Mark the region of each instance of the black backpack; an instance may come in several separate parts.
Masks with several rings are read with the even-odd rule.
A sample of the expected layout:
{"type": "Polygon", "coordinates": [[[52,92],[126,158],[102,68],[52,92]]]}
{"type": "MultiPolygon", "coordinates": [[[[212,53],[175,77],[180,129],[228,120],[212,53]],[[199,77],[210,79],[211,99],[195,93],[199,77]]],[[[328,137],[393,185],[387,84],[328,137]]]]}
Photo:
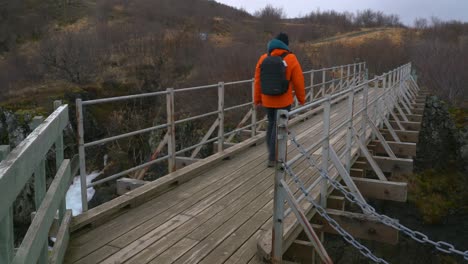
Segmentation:
{"type": "Polygon", "coordinates": [[[286,79],[286,66],[284,62],[285,57],[290,54],[290,52],[286,52],[279,56],[273,56],[269,53],[267,57],[262,61],[261,68],[260,78],[262,94],[269,95],[280,95],[286,93],[288,89],[289,85],[289,80],[286,79]]]}

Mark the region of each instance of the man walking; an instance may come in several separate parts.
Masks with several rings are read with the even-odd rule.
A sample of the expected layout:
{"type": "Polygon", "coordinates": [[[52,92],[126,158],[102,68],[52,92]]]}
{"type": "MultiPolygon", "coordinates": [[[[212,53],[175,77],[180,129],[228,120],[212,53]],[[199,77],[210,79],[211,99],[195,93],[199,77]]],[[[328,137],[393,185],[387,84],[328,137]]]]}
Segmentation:
{"type": "Polygon", "coordinates": [[[274,167],[276,160],[276,118],[278,110],[284,109],[289,111],[293,102],[293,88],[298,101],[302,106],[305,102],[305,87],[302,69],[295,55],[290,52],[288,34],[281,33],[268,43],[267,53],[261,56],[256,66],[254,96],[254,104],[265,108],[268,118],[268,127],[266,136],[266,140],[269,153],[267,167],[274,167]]]}

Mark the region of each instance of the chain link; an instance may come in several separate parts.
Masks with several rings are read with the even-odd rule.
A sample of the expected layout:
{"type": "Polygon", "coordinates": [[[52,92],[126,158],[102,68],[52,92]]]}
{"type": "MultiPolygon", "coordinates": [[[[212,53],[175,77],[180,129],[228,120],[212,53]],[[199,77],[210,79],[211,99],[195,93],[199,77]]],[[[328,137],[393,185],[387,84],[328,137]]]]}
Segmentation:
{"type": "Polygon", "coordinates": [[[291,140],[302,155],[307,159],[311,166],[317,169],[322,178],[329,180],[334,188],[342,192],[347,200],[358,205],[364,212],[368,212],[377,217],[379,221],[388,226],[390,226],[402,232],[414,240],[422,244],[427,243],[433,245],[438,250],[445,253],[450,254],[454,253],[462,256],[466,260],[468,260],[468,250],[464,251],[457,250],[452,244],[442,241],[436,242],[428,238],[428,236],[420,232],[411,230],[394,219],[382,214],[377,213],[375,209],[367,203],[359,201],[354,193],[350,192],[340,183],[329,176],[327,172],[320,168],[317,163],[313,158],[297,140],[296,137],[292,131],[287,131],[290,134],[291,140]]]}
{"type": "Polygon", "coordinates": [[[325,209],[318,204],[308,193],[303,182],[300,179],[292,170],[292,169],[284,163],[282,165],[286,173],[291,176],[293,180],[296,184],[298,188],[303,192],[306,198],[314,207],[317,211],[319,215],[320,215],[329,223],[331,227],[339,233],[343,238],[347,242],[359,250],[361,254],[377,263],[383,263],[388,264],[388,262],[376,256],[366,247],[359,242],[350,234],[345,230],[332,218],[328,214],[325,209]]]}

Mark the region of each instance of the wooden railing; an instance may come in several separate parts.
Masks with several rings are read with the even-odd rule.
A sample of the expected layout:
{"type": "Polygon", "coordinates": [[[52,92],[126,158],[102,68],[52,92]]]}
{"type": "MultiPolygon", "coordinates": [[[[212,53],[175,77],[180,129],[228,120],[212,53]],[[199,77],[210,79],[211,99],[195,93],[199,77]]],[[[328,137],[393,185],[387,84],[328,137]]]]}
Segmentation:
{"type": "Polygon", "coordinates": [[[62,263],[68,242],[69,235],[68,228],[72,216],[70,210],[66,210],[65,197],[72,178],[72,174],[76,173],[78,166],[78,157],[74,157],[73,161],[64,158],[63,131],[69,122],[68,107],[57,100],[54,104],[55,110],[45,121],[38,117],[34,118],[33,126],[37,126],[31,134],[9,153],[9,146],[0,146],[0,205],[0,263],[62,263]],[[13,206],[17,197],[32,177],[34,178],[35,201],[36,211],[28,230],[19,247],[15,250],[14,245],[13,206]],[[56,166],[56,174],[48,189],[46,187],[46,156],[50,150],[55,150],[56,166]],[[54,222],[59,226],[55,234],[56,240],[51,253],[48,252],[48,243],[49,233],[54,222]]]}

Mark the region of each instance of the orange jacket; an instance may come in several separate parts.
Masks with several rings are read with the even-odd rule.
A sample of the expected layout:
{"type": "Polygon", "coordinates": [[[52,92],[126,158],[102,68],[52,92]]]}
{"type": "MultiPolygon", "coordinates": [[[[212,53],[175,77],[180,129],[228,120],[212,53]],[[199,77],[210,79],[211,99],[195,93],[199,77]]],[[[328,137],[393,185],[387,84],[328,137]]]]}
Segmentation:
{"type": "MultiPolygon", "coordinates": [[[[261,93],[260,71],[261,73],[260,67],[263,61],[269,54],[265,54],[260,57],[256,66],[255,78],[254,99],[255,104],[270,108],[281,108],[289,106],[293,103],[293,88],[298,101],[302,106],[305,102],[305,87],[304,78],[301,67],[295,55],[291,54],[287,55],[284,59],[287,64],[286,73],[286,78],[290,80],[289,85],[289,89],[285,94],[274,96],[265,95],[261,93]]],[[[272,56],[280,56],[286,51],[282,49],[274,49],[271,53],[272,56]]]]}

